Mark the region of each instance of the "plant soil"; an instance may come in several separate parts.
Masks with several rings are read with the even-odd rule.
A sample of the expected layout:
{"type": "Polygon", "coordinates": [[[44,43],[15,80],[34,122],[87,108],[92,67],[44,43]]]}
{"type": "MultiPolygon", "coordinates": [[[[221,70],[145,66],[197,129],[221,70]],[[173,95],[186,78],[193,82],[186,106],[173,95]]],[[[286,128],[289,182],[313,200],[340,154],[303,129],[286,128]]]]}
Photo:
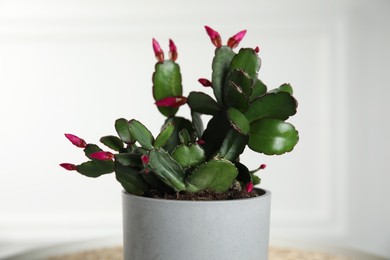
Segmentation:
{"type": "Polygon", "coordinates": [[[243,190],[231,189],[226,192],[221,193],[210,190],[205,190],[197,192],[179,192],[174,194],[170,194],[162,193],[157,190],[151,190],[144,195],[146,197],[162,199],[173,200],[180,200],[201,201],[205,201],[226,200],[230,200],[243,199],[255,197],[262,195],[260,191],[256,191],[255,189],[250,192],[243,190]]]}

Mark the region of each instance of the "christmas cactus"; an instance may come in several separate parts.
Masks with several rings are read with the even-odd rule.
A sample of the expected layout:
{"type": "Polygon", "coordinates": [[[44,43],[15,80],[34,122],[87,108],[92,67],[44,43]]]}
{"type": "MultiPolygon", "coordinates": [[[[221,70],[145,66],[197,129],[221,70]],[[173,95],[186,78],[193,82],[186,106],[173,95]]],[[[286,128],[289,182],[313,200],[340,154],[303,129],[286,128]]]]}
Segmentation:
{"type": "Polygon", "coordinates": [[[64,134],[74,145],[83,149],[88,161],[78,165],[67,163],[60,164],[64,169],[76,171],[88,177],[96,177],[114,172],[117,179],[129,194],[143,195],[151,190],[157,190],[162,193],[195,192],[206,190],[225,192],[234,186],[249,192],[261,181],[255,173],[266,166],[262,164],[258,169],[250,170],[240,162],[239,157],[247,146],[253,151],[269,155],[279,155],[291,151],[298,142],[298,133],[292,124],[284,121],[296,113],[297,103],[290,84],[283,84],[276,89],[268,90],[266,86],[258,77],[261,61],[258,55],[259,48],[242,48],[236,54],[234,50],[245,35],[245,29],[228,39],[227,45],[223,45],[219,33],[205,25],[206,31],[216,49],[212,64],[211,81],[203,78],[199,79],[200,85],[213,88],[214,98],[202,92],[191,92],[187,97],[183,96],[180,68],[176,61],[178,55],[176,46],[172,40],[169,41],[169,59],[164,59],[164,54],[158,43],[154,38],[152,44],[157,61],[153,75],[153,94],[157,108],[166,118],[159,134],[154,137],[145,125],[135,119],[129,120],[121,118],[115,121],[115,128],[118,136],[104,136],[99,140],[112,151],[104,150],[95,144],[87,144],[83,139],[71,134],[64,134]],[[175,116],[180,106],[185,104],[189,106],[191,113],[191,119],[175,116]],[[212,116],[205,129],[201,118],[202,114],[212,116]]]}

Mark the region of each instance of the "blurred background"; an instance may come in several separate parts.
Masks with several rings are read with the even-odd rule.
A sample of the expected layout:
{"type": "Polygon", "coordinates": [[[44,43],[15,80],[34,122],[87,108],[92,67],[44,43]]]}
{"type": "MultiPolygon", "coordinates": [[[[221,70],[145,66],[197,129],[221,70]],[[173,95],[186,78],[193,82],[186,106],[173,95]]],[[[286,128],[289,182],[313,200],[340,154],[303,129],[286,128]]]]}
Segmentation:
{"type": "MultiPolygon", "coordinates": [[[[64,133],[73,133],[95,144],[102,135],[115,134],[114,121],[119,117],[139,119],[157,135],[164,119],[153,105],[151,77],[155,62],[151,41],[155,36],[167,54],[169,37],[174,40],[178,48],[185,95],[194,90],[210,91],[197,82],[198,77],[211,78],[211,65],[214,49],[202,26],[208,25],[220,32],[224,41],[242,29],[249,30],[239,47],[259,47],[263,64],[258,76],[272,89],[288,81],[293,86],[299,103],[298,114],[290,120],[300,132],[300,141],[292,153],[277,157],[259,155],[247,150],[242,160],[253,169],[263,162],[269,166],[259,174],[262,179],[261,187],[273,192],[271,242],[288,241],[313,242],[355,249],[390,257],[390,171],[389,162],[390,132],[389,113],[390,1],[365,1],[340,0],[334,1],[307,0],[289,1],[242,0],[238,1],[178,1],[35,0],[0,0],[0,222],[0,245],[20,243],[33,246],[111,236],[121,236],[121,187],[112,174],[92,179],[61,169],[58,164],[64,162],[82,163],[84,155],[64,138],[64,133]]],[[[189,111],[183,107],[178,114],[188,117],[189,111]]]]}

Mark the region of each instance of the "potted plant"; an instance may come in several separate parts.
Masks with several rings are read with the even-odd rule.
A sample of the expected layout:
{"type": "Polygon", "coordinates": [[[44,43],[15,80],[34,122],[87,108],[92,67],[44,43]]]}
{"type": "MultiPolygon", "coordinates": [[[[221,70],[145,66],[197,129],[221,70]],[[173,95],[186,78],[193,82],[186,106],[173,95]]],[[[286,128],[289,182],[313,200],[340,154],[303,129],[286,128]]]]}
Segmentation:
{"type": "Polygon", "coordinates": [[[104,136],[99,140],[113,151],[106,151],[72,134],[64,134],[77,147],[83,148],[88,161],[78,165],[67,163],[60,164],[64,169],[76,171],[88,177],[96,177],[114,172],[116,178],[124,188],[123,195],[124,259],[268,259],[270,201],[270,191],[254,188],[261,181],[255,172],[265,168],[264,164],[254,170],[249,170],[239,159],[246,146],[256,152],[268,155],[279,155],[292,150],[298,141],[298,133],[292,124],[284,121],[296,113],[297,104],[290,84],[283,84],[274,90],[267,90],[266,85],[257,77],[261,62],[258,54],[259,48],[242,48],[236,54],[234,50],[245,35],[245,29],[228,39],[227,45],[223,45],[219,33],[205,25],[206,31],[215,47],[215,55],[212,61],[211,81],[202,78],[198,80],[204,87],[212,87],[215,99],[202,92],[191,92],[187,97],[183,97],[180,68],[177,62],[177,49],[173,41],[169,41],[169,59],[164,59],[164,54],[158,42],[153,38],[153,47],[157,61],[153,75],[153,95],[158,109],[166,118],[160,133],[155,137],[140,121],[120,118],[115,121],[115,128],[118,136],[104,136]],[[188,104],[191,111],[191,119],[175,116],[180,106],[188,104]],[[201,118],[202,114],[212,116],[204,129],[201,118]]]}

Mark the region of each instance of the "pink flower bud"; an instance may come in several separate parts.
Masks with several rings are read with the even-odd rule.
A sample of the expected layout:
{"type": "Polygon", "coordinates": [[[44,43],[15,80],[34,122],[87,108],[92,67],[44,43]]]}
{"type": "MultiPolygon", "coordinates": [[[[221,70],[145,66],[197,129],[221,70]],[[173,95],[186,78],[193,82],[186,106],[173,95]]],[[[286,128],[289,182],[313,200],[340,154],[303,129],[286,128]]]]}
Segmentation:
{"type": "Polygon", "coordinates": [[[239,32],[230,38],[229,39],[227,45],[233,49],[233,48],[237,47],[241,40],[242,40],[246,33],[246,30],[243,30],[239,32]]]}
{"type": "Polygon", "coordinates": [[[146,174],[150,173],[149,172],[149,169],[147,167],[146,170],[145,168],[143,172],[146,174]]]}
{"type": "Polygon", "coordinates": [[[77,166],[73,164],[69,163],[61,163],[60,166],[69,171],[72,171],[77,170],[77,166]]]}
{"type": "Polygon", "coordinates": [[[187,98],[183,96],[177,96],[175,97],[170,97],[164,98],[155,102],[155,104],[159,107],[168,107],[175,108],[180,106],[186,103],[187,102],[187,98]]]}
{"type": "Polygon", "coordinates": [[[199,139],[195,142],[199,145],[201,145],[205,144],[205,141],[201,139],[199,139]]]}
{"type": "Polygon", "coordinates": [[[80,148],[85,148],[87,144],[86,143],[84,140],[74,135],[70,134],[65,134],[65,137],[74,145],[80,148]]]}
{"type": "Polygon", "coordinates": [[[153,38],[152,42],[153,48],[155,55],[155,56],[158,61],[159,62],[163,62],[164,60],[164,54],[158,42],[153,38]]]}
{"type": "Polygon", "coordinates": [[[256,53],[259,53],[260,49],[257,45],[254,50],[256,53]]]}
{"type": "Polygon", "coordinates": [[[90,157],[94,159],[101,160],[111,160],[115,157],[114,156],[111,152],[101,151],[100,151],[90,154],[90,157]]]}
{"type": "Polygon", "coordinates": [[[222,46],[222,43],[221,38],[218,32],[214,30],[208,26],[205,26],[206,31],[211,40],[212,44],[218,48],[222,46]]]}
{"type": "Polygon", "coordinates": [[[267,167],[266,164],[261,164],[259,168],[260,169],[265,169],[267,167]]]}
{"type": "Polygon", "coordinates": [[[251,192],[253,190],[254,186],[252,182],[250,182],[246,184],[246,190],[247,192],[251,192]]]}
{"type": "Polygon", "coordinates": [[[212,83],[207,79],[203,78],[199,78],[198,81],[198,82],[204,86],[204,87],[208,87],[212,86],[212,83]]]}
{"type": "Polygon", "coordinates": [[[142,155],[141,158],[142,163],[144,164],[148,164],[149,162],[149,157],[146,155],[142,155]]]}
{"type": "Polygon", "coordinates": [[[178,57],[177,48],[173,41],[170,38],[169,40],[169,47],[170,51],[169,52],[169,56],[172,61],[176,61],[177,57],[178,57]]]}

